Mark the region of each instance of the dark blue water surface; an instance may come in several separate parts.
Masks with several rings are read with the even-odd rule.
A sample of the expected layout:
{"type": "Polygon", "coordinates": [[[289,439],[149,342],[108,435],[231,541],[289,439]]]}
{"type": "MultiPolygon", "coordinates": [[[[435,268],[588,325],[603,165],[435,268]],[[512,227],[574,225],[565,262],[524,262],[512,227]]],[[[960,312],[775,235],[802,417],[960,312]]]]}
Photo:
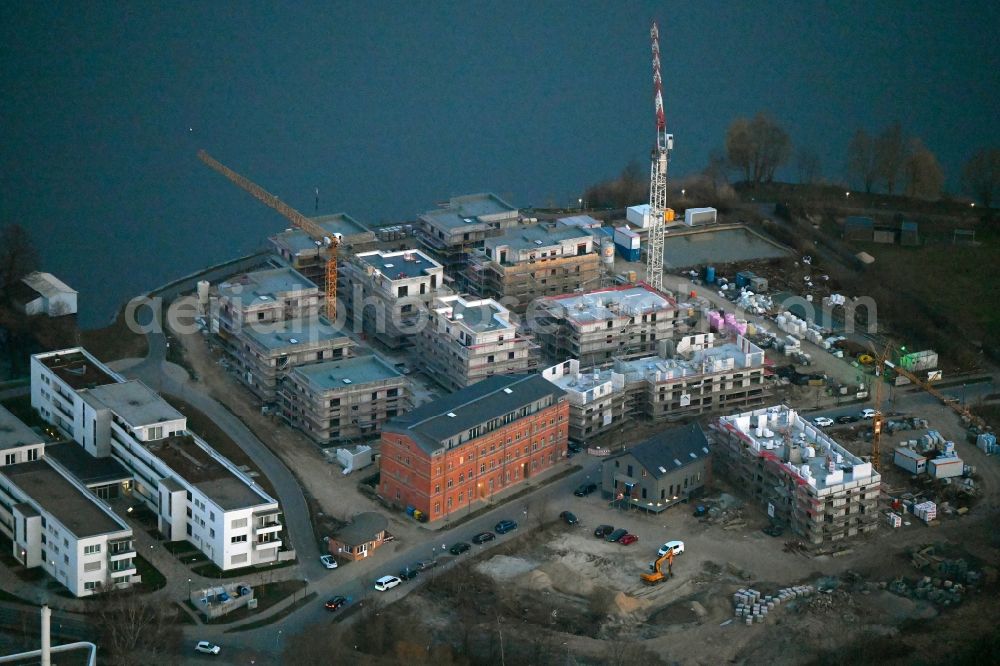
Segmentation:
{"type": "Polygon", "coordinates": [[[668,127],[676,134],[673,174],[698,172],[734,117],[769,109],[798,143],[820,152],[826,174],[841,178],[847,140],[858,126],[874,131],[896,118],[937,153],[955,188],[959,167],[977,148],[999,143],[997,2],[752,2],[642,2],[203,2],[7,2],[0,7],[0,225],[19,221],[30,229],[49,269],[81,292],[81,322],[88,327],[106,322],[123,299],[170,279],[258,247],[266,235],[287,225],[279,217],[203,166],[194,155],[200,146],[308,214],[314,210],[314,188],[320,188],[320,213],[345,211],[367,222],[408,220],[451,195],[490,189],[520,205],[574,202],[587,184],[617,174],[631,158],[645,162],[654,136],[648,22],[660,20],[668,127]]]}

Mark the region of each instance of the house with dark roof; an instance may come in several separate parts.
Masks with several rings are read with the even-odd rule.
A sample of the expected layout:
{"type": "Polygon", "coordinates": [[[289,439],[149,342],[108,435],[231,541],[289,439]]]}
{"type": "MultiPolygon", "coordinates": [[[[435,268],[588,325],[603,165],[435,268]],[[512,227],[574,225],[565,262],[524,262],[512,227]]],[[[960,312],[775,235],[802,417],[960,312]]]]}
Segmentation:
{"type": "Polygon", "coordinates": [[[355,516],[350,523],[338,531],[336,535],[331,537],[327,543],[330,554],[350,560],[359,560],[368,557],[376,549],[384,543],[388,535],[387,528],[388,522],[384,515],[374,512],[363,512],[355,516]]]}
{"type": "Polygon", "coordinates": [[[663,431],[632,448],[607,458],[603,464],[603,494],[623,508],[634,508],[659,513],[674,504],[700,494],[710,482],[711,456],[707,438],[697,422],[663,431]]]}
{"type": "Polygon", "coordinates": [[[387,422],[382,426],[379,494],[390,503],[416,509],[433,521],[462,510],[469,511],[472,504],[480,502],[554,466],[565,459],[568,434],[568,405],[565,392],[539,375],[518,374],[494,376],[421,406],[387,422]]]}

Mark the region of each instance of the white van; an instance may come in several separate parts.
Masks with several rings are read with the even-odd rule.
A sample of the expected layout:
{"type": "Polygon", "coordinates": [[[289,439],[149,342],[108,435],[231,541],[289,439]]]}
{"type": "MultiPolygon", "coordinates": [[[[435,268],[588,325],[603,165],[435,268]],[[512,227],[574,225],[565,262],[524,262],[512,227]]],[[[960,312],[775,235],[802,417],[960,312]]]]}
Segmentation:
{"type": "Polygon", "coordinates": [[[387,575],[376,580],[374,588],[379,591],[386,591],[393,588],[401,583],[401,579],[395,576],[387,575]]]}

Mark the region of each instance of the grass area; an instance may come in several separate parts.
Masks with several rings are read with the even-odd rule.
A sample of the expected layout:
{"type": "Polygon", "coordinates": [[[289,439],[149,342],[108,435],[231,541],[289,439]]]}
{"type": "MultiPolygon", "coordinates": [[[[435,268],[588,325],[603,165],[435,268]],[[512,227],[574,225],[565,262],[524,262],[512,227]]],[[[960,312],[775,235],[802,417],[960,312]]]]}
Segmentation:
{"type": "Polygon", "coordinates": [[[985,420],[988,425],[992,426],[995,430],[1000,428],[1000,404],[984,404],[971,407],[971,411],[985,420]]]}
{"type": "Polygon", "coordinates": [[[197,574],[208,578],[225,579],[244,577],[251,574],[259,573],[263,571],[275,570],[295,565],[297,560],[291,560],[267,566],[259,567],[247,567],[223,571],[217,567],[214,563],[210,562],[204,565],[193,567],[192,571],[197,574]]]}
{"type": "Polygon", "coordinates": [[[190,625],[199,625],[198,621],[194,618],[191,615],[185,608],[191,608],[193,611],[193,605],[188,601],[183,603],[175,602],[175,605],[178,609],[175,615],[177,619],[177,624],[190,625]]]}
{"type": "Polygon", "coordinates": [[[37,604],[31,601],[24,599],[5,590],[0,589],[0,601],[36,606],[37,604]]]}
{"type": "Polygon", "coordinates": [[[150,592],[162,589],[166,584],[166,578],[147,560],[140,555],[136,555],[134,560],[138,575],[141,576],[142,582],[137,587],[142,590],[150,592]]]}
{"type": "Polygon", "coordinates": [[[81,344],[91,353],[101,361],[108,362],[125,358],[144,358],[149,350],[145,335],[135,333],[130,330],[125,320],[124,306],[112,324],[104,328],[81,331],[81,344]]]}
{"type": "Polygon", "coordinates": [[[162,545],[167,551],[175,555],[183,555],[196,552],[199,552],[197,547],[192,543],[186,540],[181,541],[165,542],[162,545]]]}
{"type": "Polygon", "coordinates": [[[189,403],[174,396],[164,395],[163,398],[186,417],[189,429],[198,434],[222,455],[241,468],[245,467],[255,474],[254,481],[267,493],[273,497],[278,497],[270,481],[236,443],[209,417],[189,403]]]}
{"type": "Polygon", "coordinates": [[[253,610],[245,606],[221,617],[204,621],[204,624],[214,625],[235,623],[256,616],[283,601],[289,597],[295,595],[305,587],[305,582],[300,580],[292,580],[254,586],[254,595],[257,600],[257,607],[253,610]]]}
{"type": "Polygon", "coordinates": [[[226,631],[225,633],[234,633],[252,630],[272,624],[295,612],[300,608],[312,602],[317,597],[317,593],[313,592],[271,616],[258,621],[245,624],[226,631]]]}

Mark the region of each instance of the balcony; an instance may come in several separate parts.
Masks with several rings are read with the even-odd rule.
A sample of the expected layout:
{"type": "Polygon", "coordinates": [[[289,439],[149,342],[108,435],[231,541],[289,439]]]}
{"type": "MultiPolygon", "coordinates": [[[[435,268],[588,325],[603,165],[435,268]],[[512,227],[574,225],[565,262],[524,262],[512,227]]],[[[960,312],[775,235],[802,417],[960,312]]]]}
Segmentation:
{"type": "Polygon", "coordinates": [[[269,540],[259,540],[255,541],[253,546],[255,551],[277,548],[280,548],[283,543],[281,539],[271,539],[269,540]]]}
{"type": "Polygon", "coordinates": [[[111,575],[116,577],[125,574],[134,575],[137,571],[136,565],[132,559],[122,560],[113,562],[109,567],[109,571],[111,575]]]}

